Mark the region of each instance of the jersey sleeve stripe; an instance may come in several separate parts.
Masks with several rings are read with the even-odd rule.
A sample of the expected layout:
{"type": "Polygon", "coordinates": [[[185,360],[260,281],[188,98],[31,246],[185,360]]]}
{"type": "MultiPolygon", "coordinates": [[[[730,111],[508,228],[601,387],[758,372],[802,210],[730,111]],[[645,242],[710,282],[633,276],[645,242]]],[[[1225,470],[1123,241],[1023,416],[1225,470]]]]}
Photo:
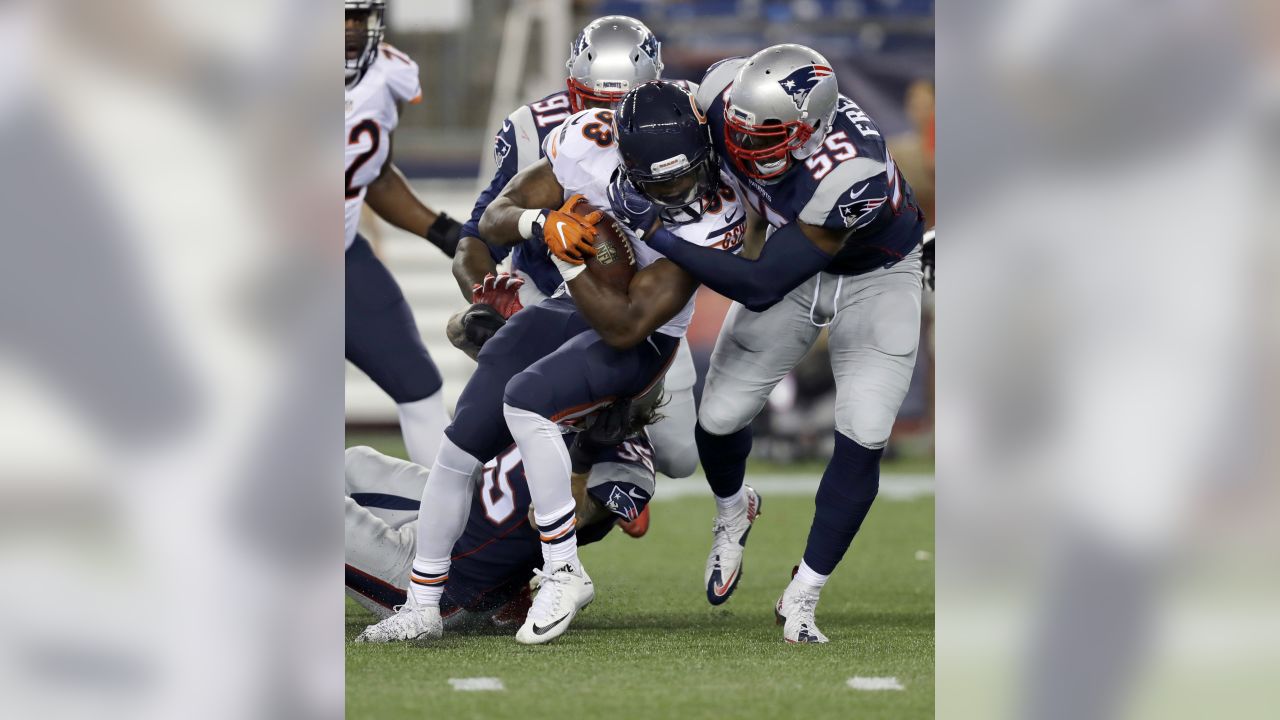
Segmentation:
{"type": "Polygon", "coordinates": [[[508,117],[513,126],[513,132],[516,142],[516,169],[522,169],[542,155],[539,149],[539,136],[535,127],[532,110],[524,104],[508,117]]]}
{"type": "Polygon", "coordinates": [[[818,226],[824,224],[828,216],[845,193],[855,184],[867,180],[886,171],[885,163],[866,157],[856,157],[841,163],[822,180],[811,198],[801,211],[798,218],[802,223],[818,226]]]}

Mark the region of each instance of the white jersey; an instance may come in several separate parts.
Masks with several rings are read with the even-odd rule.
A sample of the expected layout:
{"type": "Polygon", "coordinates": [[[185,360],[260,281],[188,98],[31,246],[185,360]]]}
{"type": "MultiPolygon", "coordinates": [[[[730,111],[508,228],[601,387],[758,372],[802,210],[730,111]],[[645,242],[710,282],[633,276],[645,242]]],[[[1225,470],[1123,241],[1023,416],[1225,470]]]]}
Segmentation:
{"type": "MultiPolygon", "coordinates": [[[[593,206],[607,211],[610,207],[607,190],[614,173],[622,162],[612,134],[612,111],[599,109],[586,109],[568,118],[558,130],[549,134],[544,142],[544,152],[567,197],[579,193],[593,206]]],[[[723,187],[718,202],[696,222],[682,225],[666,224],[669,230],[684,240],[701,246],[716,247],[735,252],[740,251],[746,215],[733,190],[723,187]]],[[[694,298],[668,322],[656,331],[674,337],[684,337],[694,310],[694,298]]],[[[665,257],[627,231],[640,269],[665,257]]]]}
{"type": "Polygon", "coordinates": [[[418,64],[385,42],[362,79],[345,93],[345,248],[350,248],[355,238],[367,186],[380,175],[390,153],[390,137],[398,123],[398,104],[405,103],[415,104],[421,101],[418,64]]]}

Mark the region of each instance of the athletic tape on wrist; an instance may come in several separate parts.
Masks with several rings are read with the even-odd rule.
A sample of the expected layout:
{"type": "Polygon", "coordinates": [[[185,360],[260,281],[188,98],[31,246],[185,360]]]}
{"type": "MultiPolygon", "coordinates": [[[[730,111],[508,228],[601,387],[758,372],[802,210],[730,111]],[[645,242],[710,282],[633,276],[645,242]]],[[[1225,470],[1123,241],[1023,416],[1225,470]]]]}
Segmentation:
{"type": "Polygon", "coordinates": [[[531,239],[534,237],[533,232],[534,225],[539,216],[541,215],[542,211],[538,209],[528,209],[521,214],[518,221],[518,231],[521,236],[526,239],[531,239]]]}

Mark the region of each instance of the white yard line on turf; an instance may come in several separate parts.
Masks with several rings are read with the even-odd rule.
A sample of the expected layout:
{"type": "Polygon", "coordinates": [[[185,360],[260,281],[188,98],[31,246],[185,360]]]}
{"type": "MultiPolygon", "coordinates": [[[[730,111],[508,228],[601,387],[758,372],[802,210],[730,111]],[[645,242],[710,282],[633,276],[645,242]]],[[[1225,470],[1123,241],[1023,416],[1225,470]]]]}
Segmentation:
{"type": "MultiPolygon", "coordinates": [[[[896,474],[882,476],[878,499],[893,501],[905,501],[933,496],[935,487],[934,475],[929,474],[896,474]]],[[[821,477],[811,476],[775,475],[748,475],[747,483],[766,497],[773,495],[797,495],[812,496],[816,491],[821,477]]],[[[711,497],[711,492],[703,475],[698,474],[688,478],[676,479],[658,477],[655,501],[673,500],[694,496],[711,497]]]]}
{"type": "Polygon", "coordinates": [[[856,676],[848,679],[847,684],[851,689],[863,691],[883,691],[887,690],[900,691],[904,690],[904,686],[898,681],[896,677],[860,677],[856,676]]]}
{"type": "Polygon", "coordinates": [[[500,678],[488,677],[475,677],[473,678],[450,678],[448,681],[455,691],[501,691],[505,690],[505,686],[500,678]]]}

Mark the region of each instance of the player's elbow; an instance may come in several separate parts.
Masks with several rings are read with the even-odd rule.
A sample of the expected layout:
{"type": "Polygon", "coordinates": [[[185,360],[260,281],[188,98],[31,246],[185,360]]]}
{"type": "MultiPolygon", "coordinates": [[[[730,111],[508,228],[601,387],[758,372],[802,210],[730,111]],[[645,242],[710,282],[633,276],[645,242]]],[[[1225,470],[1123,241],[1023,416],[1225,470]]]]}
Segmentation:
{"type": "Polygon", "coordinates": [[[605,328],[598,328],[597,332],[605,343],[612,348],[619,350],[628,350],[642,343],[651,333],[645,324],[633,321],[616,323],[605,328]]]}
{"type": "Polygon", "coordinates": [[[752,283],[738,300],[749,310],[753,312],[763,312],[778,303],[791,290],[762,280],[752,283]]]}

